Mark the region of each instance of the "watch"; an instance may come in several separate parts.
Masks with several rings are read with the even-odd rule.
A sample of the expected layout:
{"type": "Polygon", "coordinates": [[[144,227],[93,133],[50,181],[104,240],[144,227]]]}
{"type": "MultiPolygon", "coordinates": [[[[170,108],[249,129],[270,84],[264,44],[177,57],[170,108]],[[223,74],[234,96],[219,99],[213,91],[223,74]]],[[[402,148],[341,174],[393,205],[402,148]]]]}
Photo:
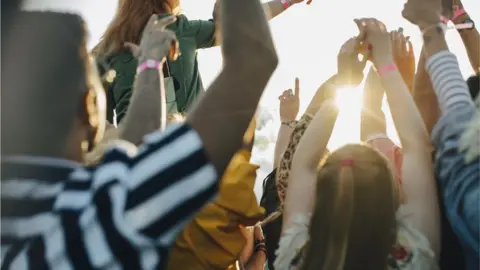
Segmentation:
{"type": "Polygon", "coordinates": [[[461,32],[465,30],[470,30],[475,28],[475,24],[473,20],[470,18],[468,18],[464,20],[461,24],[471,24],[471,26],[467,28],[459,29],[457,30],[460,32],[461,32]]]}

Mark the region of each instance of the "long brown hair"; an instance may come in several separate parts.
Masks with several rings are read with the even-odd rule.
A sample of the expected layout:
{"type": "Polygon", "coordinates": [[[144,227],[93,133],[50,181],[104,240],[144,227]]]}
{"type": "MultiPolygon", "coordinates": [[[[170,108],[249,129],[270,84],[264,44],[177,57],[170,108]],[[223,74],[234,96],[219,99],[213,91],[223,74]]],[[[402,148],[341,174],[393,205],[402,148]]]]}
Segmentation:
{"type": "Polygon", "coordinates": [[[100,42],[93,50],[94,54],[99,55],[107,55],[121,51],[124,47],[125,42],[129,42],[135,44],[139,44],[143,30],[151,15],[156,14],[172,13],[179,5],[179,0],[119,0],[117,11],[115,16],[105,32],[100,42]]]}
{"type": "Polygon", "coordinates": [[[310,242],[307,247],[305,260],[302,269],[307,270],[349,270],[357,269],[386,270],[388,255],[396,240],[396,224],[395,213],[399,206],[398,189],[388,162],[380,153],[366,145],[352,144],[340,148],[327,157],[318,173],[315,209],[312,216],[310,227],[310,242]]]}

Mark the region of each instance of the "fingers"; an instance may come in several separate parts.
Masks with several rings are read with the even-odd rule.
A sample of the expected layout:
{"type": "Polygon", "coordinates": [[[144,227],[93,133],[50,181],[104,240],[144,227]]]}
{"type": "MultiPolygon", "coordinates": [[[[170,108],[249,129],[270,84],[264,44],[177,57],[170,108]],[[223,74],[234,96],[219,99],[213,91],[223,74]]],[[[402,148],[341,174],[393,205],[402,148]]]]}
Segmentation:
{"type": "Polygon", "coordinates": [[[295,79],[295,91],[294,93],[295,97],[299,97],[300,87],[300,82],[298,77],[296,78],[295,79]]]}
{"type": "Polygon", "coordinates": [[[409,55],[408,54],[407,47],[407,42],[405,36],[402,34],[399,35],[400,43],[399,41],[400,45],[399,44],[400,48],[400,55],[405,56],[409,55]]]}
{"type": "Polygon", "coordinates": [[[293,92],[292,89],[286,89],[288,90],[284,90],[282,94],[278,97],[280,101],[284,101],[288,99],[291,96],[290,93],[293,92]]]}
{"type": "Polygon", "coordinates": [[[359,34],[356,38],[363,41],[365,39],[366,35],[366,21],[362,19],[354,19],[355,24],[356,22],[357,28],[358,28],[360,33],[359,34]]]}
{"type": "Polygon", "coordinates": [[[406,38],[407,42],[407,47],[408,53],[409,55],[413,55],[414,54],[413,45],[411,41],[410,42],[409,37],[406,38]]]}
{"type": "Polygon", "coordinates": [[[171,16],[166,17],[161,19],[156,22],[156,25],[161,28],[164,29],[169,25],[173,23],[177,20],[176,16],[171,15],[171,16]]]}
{"type": "Polygon", "coordinates": [[[305,3],[308,5],[310,5],[312,2],[312,0],[309,0],[305,3]]]}

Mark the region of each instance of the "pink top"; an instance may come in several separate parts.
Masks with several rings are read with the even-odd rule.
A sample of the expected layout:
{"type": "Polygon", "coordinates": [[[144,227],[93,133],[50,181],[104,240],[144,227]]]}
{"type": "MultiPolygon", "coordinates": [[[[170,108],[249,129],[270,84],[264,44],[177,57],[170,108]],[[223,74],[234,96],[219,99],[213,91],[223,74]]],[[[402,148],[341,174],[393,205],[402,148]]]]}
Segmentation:
{"type": "Polygon", "coordinates": [[[395,176],[399,184],[402,184],[402,171],[403,155],[401,151],[401,148],[396,145],[393,141],[383,134],[371,135],[366,142],[368,144],[375,149],[381,153],[390,161],[392,165],[394,170],[395,176]]]}

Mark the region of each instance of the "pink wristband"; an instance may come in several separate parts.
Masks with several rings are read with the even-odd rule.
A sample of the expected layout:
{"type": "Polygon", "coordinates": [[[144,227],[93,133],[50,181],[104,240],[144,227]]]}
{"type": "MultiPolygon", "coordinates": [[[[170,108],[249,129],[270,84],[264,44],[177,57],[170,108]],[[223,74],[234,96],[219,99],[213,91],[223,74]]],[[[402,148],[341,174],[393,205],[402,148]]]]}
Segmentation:
{"type": "Polygon", "coordinates": [[[386,73],[397,69],[397,66],[394,64],[390,64],[385,66],[384,66],[378,69],[377,70],[377,74],[380,76],[384,75],[386,73]]]}
{"type": "Polygon", "coordinates": [[[449,21],[446,17],[442,16],[441,15],[440,19],[442,23],[447,24],[448,24],[449,21]]]}
{"type": "Polygon", "coordinates": [[[138,64],[137,70],[137,74],[141,73],[142,72],[147,69],[155,69],[160,70],[162,67],[162,63],[159,61],[150,59],[145,61],[139,65],[138,64]]]}
{"type": "Polygon", "coordinates": [[[281,3],[285,9],[287,9],[291,6],[291,2],[288,0],[280,0],[281,3]]]}
{"type": "Polygon", "coordinates": [[[455,11],[453,17],[449,20],[453,21],[458,18],[458,17],[463,15],[467,13],[466,12],[464,9],[459,9],[455,11]]]}

